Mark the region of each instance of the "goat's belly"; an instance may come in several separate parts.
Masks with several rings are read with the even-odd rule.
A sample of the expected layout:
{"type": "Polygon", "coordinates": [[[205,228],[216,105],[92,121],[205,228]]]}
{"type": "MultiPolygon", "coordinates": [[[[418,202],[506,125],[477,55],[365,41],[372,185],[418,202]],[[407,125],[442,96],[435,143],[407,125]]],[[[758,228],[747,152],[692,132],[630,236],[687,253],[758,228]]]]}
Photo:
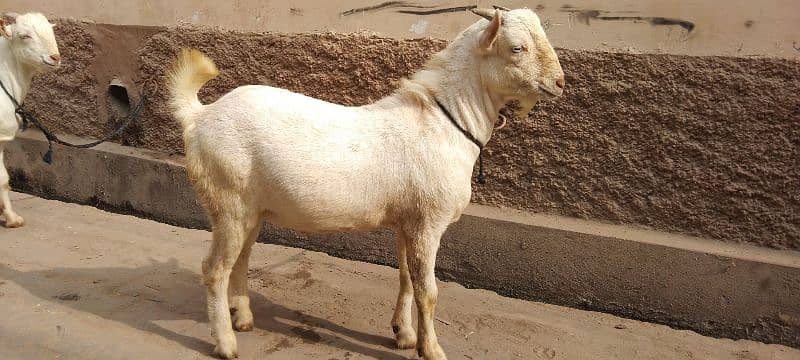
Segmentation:
{"type": "Polygon", "coordinates": [[[385,226],[383,214],[352,214],[340,213],[340,214],[312,212],[305,212],[301,210],[291,210],[283,208],[283,209],[266,210],[264,214],[267,221],[277,226],[304,232],[340,232],[370,230],[385,226]]]}
{"type": "Polygon", "coordinates": [[[263,214],[267,221],[278,226],[306,232],[328,232],[369,230],[385,226],[387,217],[385,208],[376,204],[367,203],[355,196],[347,198],[339,197],[328,194],[314,196],[310,193],[308,197],[286,196],[280,196],[280,194],[273,194],[272,199],[265,204],[263,214]]]}
{"type": "Polygon", "coordinates": [[[347,222],[336,219],[325,220],[315,219],[307,219],[301,220],[282,217],[278,215],[272,216],[267,215],[266,220],[272,224],[284,228],[295,230],[300,232],[315,233],[345,232],[358,231],[368,231],[383,227],[380,222],[372,223],[357,221],[347,222]]]}

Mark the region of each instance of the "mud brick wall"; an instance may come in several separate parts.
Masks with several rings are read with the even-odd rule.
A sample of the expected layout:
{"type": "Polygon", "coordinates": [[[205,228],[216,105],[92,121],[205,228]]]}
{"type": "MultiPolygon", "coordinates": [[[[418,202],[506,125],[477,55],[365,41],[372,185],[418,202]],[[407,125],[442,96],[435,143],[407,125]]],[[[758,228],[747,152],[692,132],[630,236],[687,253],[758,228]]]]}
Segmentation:
{"type": "MultiPolygon", "coordinates": [[[[661,230],[779,248],[800,248],[800,61],[775,58],[690,56],[558,50],[567,78],[567,91],[562,99],[540,103],[529,116],[511,119],[508,126],[494,135],[486,153],[488,184],[474,186],[473,202],[648,227],[661,230]]],[[[65,65],[55,73],[38,77],[27,103],[57,131],[96,138],[118,123],[110,119],[109,82],[115,78],[127,84],[131,102],[142,87],[151,95],[141,122],[124,135],[123,144],[175,153],[182,152],[180,131],[166,109],[163,75],[179,47],[197,47],[212,56],[222,72],[200,92],[202,100],[210,101],[241,84],[265,84],[284,88],[345,105],[363,105],[391,93],[400,78],[420,67],[430,54],[446,46],[447,41],[431,39],[399,40],[368,34],[302,34],[252,33],[188,27],[174,28],[115,26],[62,20],[56,29],[65,65]]]]}

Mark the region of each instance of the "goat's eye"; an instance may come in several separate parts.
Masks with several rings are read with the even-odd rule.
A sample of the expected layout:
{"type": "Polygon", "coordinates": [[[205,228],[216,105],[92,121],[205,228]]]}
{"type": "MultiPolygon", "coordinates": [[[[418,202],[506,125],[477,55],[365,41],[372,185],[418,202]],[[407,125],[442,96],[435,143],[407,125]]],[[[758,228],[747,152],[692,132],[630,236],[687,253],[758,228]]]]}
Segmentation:
{"type": "Polygon", "coordinates": [[[515,46],[510,50],[514,53],[520,53],[525,49],[521,46],[515,46]]]}
{"type": "Polygon", "coordinates": [[[31,36],[29,35],[20,35],[20,39],[25,40],[31,39],[31,36]]]}

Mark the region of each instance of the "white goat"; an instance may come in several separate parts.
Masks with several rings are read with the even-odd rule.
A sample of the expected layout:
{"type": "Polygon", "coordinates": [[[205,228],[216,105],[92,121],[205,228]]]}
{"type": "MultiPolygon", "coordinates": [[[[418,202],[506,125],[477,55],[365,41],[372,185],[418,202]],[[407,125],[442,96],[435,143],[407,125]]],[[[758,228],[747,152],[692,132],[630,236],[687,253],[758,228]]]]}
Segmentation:
{"type": "Polygon", "coordinates": [[[398,348],[415,348],[423,359],[446,359],[434,331],[434,310],[437,300],[434,266],[441,235],[458,218],[471,199],[471,174],[480,149],[456,127],[456,123],[484,144],[489,140],[500,109],[511,100],[519,100],[526,114],[539,98],[561,96],[565,76],[536,14],[527,8],[510,11],[474,10],[484,18],[466,29],[445,49],[433,56],[421,70],[403,82],[395,93],[371,105],[359,107],[339,106],[282,89],[265,86],[241,86],[208,105],[201,105],[196,95],[201,86],[219,73],[213,62],[197,50],[182,50],[169,77],[173,113],[183,127],[188,171],[195,189],[208,212],[213,228],[213,244],[202,266],[210,324],[216,343],[215,353],[224,358],[237,357],[237,344],[232,328],[245,332],[254,328],[247,287],[248,258],[264,219],[279,226],[310,232],[363,230],[387,227],[395,230],[400,277],[400,288],[392,324],[398,348]],[[417,331],[412,327],[412,298],[416,301],[419,320],[417,331]]]}
{"type": "MultiPolygon", "coordinates": [[[[0,80],[12,97],[19,103],[23,102],[30,88],[33,76],[39,73],[59,67],[61,59],[53,30],[54,24],[50,23],[43,14],[33,13],[22,15],[5,13],[0,21],[0,69],[0,80]]],[[[25,224],[23,218],[15,213],[12,208],[9,197],[9,176],[2,158],[6,144],[14,139],[21,123],[15,113],[15,103],[0,89],[0,208],[4,217],[6,227],[19,227],[25,224]]]]}

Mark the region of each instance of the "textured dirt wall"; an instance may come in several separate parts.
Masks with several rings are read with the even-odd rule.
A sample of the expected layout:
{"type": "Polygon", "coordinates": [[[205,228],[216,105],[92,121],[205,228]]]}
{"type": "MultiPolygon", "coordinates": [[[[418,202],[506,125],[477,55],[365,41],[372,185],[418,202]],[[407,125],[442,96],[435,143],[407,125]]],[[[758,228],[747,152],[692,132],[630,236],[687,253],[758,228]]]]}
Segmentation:
{"type": "Polygon", "coordinates": [[[716,238],[751,242],[775,247],[800,249],[800,62],[786,60],[617,54],[563,51],[559,55],[567,76],[568,91],[561,101],[543,103],[527,118],[498,133],[490,146],[488,159],[490,183],[475,194],[476,201],[537,211],[555,212],[571,216],[645,225],[660,229],[716,238]]]}
{"type": "MultiPolygon", "coordinates": [[[[398,79],[421,66],[430,54],[446,45],[444,41],[430,40],[413,41],[389,39],[367,34],[316,34],[294,35],[242,33],[201,30],[188,28],[161,32],[153,36],[139,52],[142,62],[141,71],[147,83],[158,83],[180,47],[197,47],[213,58],[222,73],[201,90],[201,100],[210,101],[238,86],[249,84],[266,84],[285,88],[329,101],[347,105],[359,105],[374,101],[392,92],[398,79]]],[[[151,134],[166,134],[165,138],[144,135],[136,139],[135,144],[170,151],[182,151],[182,142],[175,123],[164,106],[166,93],[162,91],[149,91],[155,94],[155,107],[143,126],[151,134]]]]}
{"type": "Polygon", "coordinates": [[[765,0],[759,1],[737,0],[593,0],[589,1],[547,0],[444,1],[432,0],[412,0],[396,1],[374,0],[323,1],[315,0],[269,1],[257,0],[238,0],[222,6],[213,0],[115,1],[111,7],[108,0],[3,0],[3,9],[21,13],[31,10],[57,16],[91,20],[99,23],[158,26],[173,26],[179,22],[247,31],[270,31],[282,33],[297,33],[327,31],[342,33],[369,30],[390,38],[410,38],[429,37],[450,39],[476,20],[476,16],[465,10],[475,6],[487,7],[498,5],[513,9],[527,7],[533,9],[548,27],[548,35],[555,44],[568,49],[691,55],[765,56],[800,59],[796,44],[800,37],[800,3],[792,0],[765,0]]]}
{"type": "MultiPolygon", "coordinates": [[[[488,184],[474,187],[474,201],[507,207],[647,226],[663,230],[781,248],[800,249],[800,74],[800,62],[782,59],[641,55],[561,50],[559,55],[567,75],[567,92],[561,100],[541,103],[526,119],[514,119],[490,141],[486,159],[488,184]]],[[[112,126],[96,116],[102,111],[107,79],[93,78],[92,71],[131,73],[131,91],[143,83],[153,96],[141,123],[126,134],[123,143],[170,152],[181,152],[180,131],[166,111],[161,81],[174,53],[182,46],[197,46],[215,58],[223,74],[200,92],[206,102],[241,84],[266,84],[283,87],[315,97],[347,105],[365,104],[391,92],[399,78],[419,67],[429,55],[447,44],[441,40],[393,40],[366,34],[260,34],[189,28],[174,29],[115,27],[69,22],[58,31],[66,68],[38,79],[29,102],[47,119],[59,117],[56,129],[78,135],[98,136],[112,126]],[[129,69],[130,64],[114,60],[113,47],[103,43],[115,37],[96,35],[107,31],[124,32],[138,41],[138,69],[129,69]]]]}
{"type": "Polygon", "coordinates": [[[60,68],[56,71],[38,76],[35,80],[25,103],[32,111],[42,117],[43,122],[55,130],[63,132],[79,134],[93,134],[98,129],[105,129],[106,120],[98,116],[101,107],[98,106],[97,80],[94,70],[95,59],[97,55],[95,38],[90,34],[90,27],[85,24],[68,21],[54,21],[59,25],[54,28],[61,53],[64,59],[60,68]]]}

